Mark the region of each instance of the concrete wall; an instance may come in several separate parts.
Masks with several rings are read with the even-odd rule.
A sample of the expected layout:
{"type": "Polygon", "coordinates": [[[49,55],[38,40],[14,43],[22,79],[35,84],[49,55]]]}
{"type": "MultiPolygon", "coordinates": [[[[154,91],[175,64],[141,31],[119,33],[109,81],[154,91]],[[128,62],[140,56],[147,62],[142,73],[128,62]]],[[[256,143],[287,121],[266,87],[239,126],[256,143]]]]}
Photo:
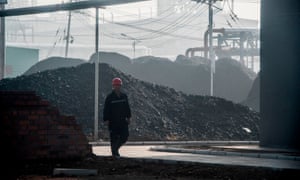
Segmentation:
{"type": "Polygon", "coordinates": [[[262,118],[260,126],[260,145],[263,147],[274,147],[300,150],[300,71],[300,51],[299,49],[300,35],[299,31],[300,27],[299,18],[300,4],[298,0],[264,0],[262,3],[261,30],[261,112],[262,118]]]}

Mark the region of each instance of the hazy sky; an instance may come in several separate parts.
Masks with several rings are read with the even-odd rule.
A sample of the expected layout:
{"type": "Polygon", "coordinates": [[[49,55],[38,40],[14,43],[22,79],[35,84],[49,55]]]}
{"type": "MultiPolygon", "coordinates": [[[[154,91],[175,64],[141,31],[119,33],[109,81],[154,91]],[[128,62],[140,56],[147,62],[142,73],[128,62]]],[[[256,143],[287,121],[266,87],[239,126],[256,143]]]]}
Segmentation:
{"type": "MultiPolygon", "coordinates": [[[[259,11],[260,5],[260,0],[235,0],[234,9],[236,14],[241,18],[253,19],[258,20],[260,19],[260,9],[259,11]]],[[[138,3],[133,4],[135,5],[122,5],[120,9],[125,12],[136,11],[137,8],[144,8],[144,12],[145,11],[149,11],[149,8],[145,8],[146,7],[155,6],[156,4],[155,0],[151,1],[138,3]]],[[[57,3],[64,2],[69,2],[69,0],[37,0],[38,4],[41,5],[57,3]]],[[[117,6],[114,8],[118,8],[117,6]]]]}
{"type": "Polygon", "coordinates": [[[235,2],[235,10],[238,15],[242,18],[245,18],[256,19],[260,20],[260,4],[258,0],[248,0],[250,1],[246,1],[242,3],[235,2]]]}

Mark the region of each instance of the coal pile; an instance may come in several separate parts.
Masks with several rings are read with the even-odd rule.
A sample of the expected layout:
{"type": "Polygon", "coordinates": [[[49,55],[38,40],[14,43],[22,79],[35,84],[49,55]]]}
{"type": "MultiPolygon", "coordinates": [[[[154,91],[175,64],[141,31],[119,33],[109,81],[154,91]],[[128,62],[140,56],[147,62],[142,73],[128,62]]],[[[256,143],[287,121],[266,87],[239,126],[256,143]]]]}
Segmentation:
{"type": "Polygon", "coordinates": [[[227,58],[223,58],[216,61],[216,71],[214,79],[214,93],[216,96],[225,98],[231,100],[235,102],[240,102],[244,100],[248,95],[253,83],[254,78],[255,79],[256,75],[255,73],[247,68],[239,62],[235,60],[227,58]]]}
{"type": "Polygon", "coordinates": [[[209,67],[210,65],[210,60],[203,57],[197,56],[190,57],[190,58],[183,55],[178,55],[175,61],[175,62],[179,64],[192,65],[205,65],[209,67]]]}
{"type": "Polygon", "coordinates": [[[258,73],[258,75],[254,82],[252,87],[246,100],[241,103],[249,107],[258,112],[260,112],[260,76],[258,73]]]}
{"type": "MultiPolygon", "coordinates": [[[[122,55],[118,53],[112,52],[100,52],[99,55],[99,59],[101,63],[105,63],[109,64],[118,69],[128,69],[132,62],[131,63],[131,59],[126,56],[122,55]]],[[[90,62],[93,63],[94,63],[97,58],[97,54],[93,54],[90,59],[90,62]]]]}
{"type": "Polygon", "coordinates": [[[40,61],[27,70],[24,74],[25,75],[29,75],[34,73],[41,72],[46,70],[50,70],[65,67],[74,67],[81,64],[86,62],[85,60],[79,59],[69,58],[55,57],[51,57],[44,60],[40,61]]]}
{"type": "MultiPolygon", "coordinates": [[[[100,52],[100,62],[107,63],[116,68],[138,79],[156,84],[170,87],[187,94],[202,95],[210,95],[210,61],[201,57],[196,57],[188,58],[180,54],[174,62],[166,58],[163,58],[151,56],[140,57],[132,60],[116,53],[100,52]]],[[[251,88],[254,79],[256,74],[237,61],[232,59],[225,58],[216,61],[216,71],[214,85],[214,95],[229,100],[236,102],[241,102],[246,98],[251,88]]],[[[93,55],[89,61],[93,62],[97,56],[93,55]]]]}
{"type": "MultiPolygon", "coordinates": [[[[133,120],[130,127],[130,139],[133,140],[258,140],[258,122],[260,118],[258,114],[247,107],[216,97],[189,95],[176,91],[174,89],[141,81],[123,73],[113,68],[106,64],[100,64],[99,120],[102,120],[102,114],[104,99],[107,94],[111,91],[111,79],[117,76],[122,78],[124,83],[124,91],[128,93],[129,99],[133,113],[133,120]]],[[[32,90],[45,99],[49,100],[52,104],[59,108],[60,112],[66,115],[74,115],[86,134],[88,135],[93,132],[94,116],[94,64],[86,63],[76,67],[62,68],[54,70],[50,70],[26,76],[22,76],[12,79],[5,79],[0,81],[0,90],[32,90]]],[[[106,140],[108,134],[103,123],[100,123],[100,137],[106,140]]]]}

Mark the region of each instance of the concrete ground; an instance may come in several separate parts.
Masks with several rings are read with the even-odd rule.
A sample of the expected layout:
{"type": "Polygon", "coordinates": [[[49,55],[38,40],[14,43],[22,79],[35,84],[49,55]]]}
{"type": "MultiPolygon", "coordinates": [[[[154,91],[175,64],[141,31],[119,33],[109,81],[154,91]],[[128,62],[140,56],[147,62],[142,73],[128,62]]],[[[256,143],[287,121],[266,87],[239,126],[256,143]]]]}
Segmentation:
{"type": "MultiPolygon", "coordinates": [[[[300,163],[299,156],[292,158],[285,158],[281,155],[279,150],[277,155],[273,156],[261,156],[253,154],[253,151],[251,156],[247,156],[246,153],[233,154],[231,153],[228,154],[224,153],[194,153],[190,151],[186,152],[182,150],[174,151],[176,150],[166,152],[162,149],[158,150],[160,151],[154,150],[158,148],[157,144],[158,145],[162,143],[155,142],[153,146],[148,143],[130,143],[129,141],[128,145],[123,146],[120,150],[121,156],[127,158],[132,158],[143,161],[155,162],[170,163],[170,164],[177,163],[196,164],[198,163],[205,164],[235,165],[242,166],[263,167],[277,169],[293,169],[300,170],[300,163]]],[[[100,143],[94,143],[91,143],[93,146],[93,151],[95,155],[102,156],[109,156],[111,155],[109,143],[104,142],[100,143]]],[[[253,145],[256,142],[243,142],[240,146],[245,148],[245,144],[249,144],[253,145]]],[[[216,145],[227,144],[229,143],[219,142],[217,143],[209,143],[216,145]]],[[[235,144],[234,147],[239,147],[239,145],[235,144]]],[[[274,155],[274,151],[272,154],[274,155]]]]}

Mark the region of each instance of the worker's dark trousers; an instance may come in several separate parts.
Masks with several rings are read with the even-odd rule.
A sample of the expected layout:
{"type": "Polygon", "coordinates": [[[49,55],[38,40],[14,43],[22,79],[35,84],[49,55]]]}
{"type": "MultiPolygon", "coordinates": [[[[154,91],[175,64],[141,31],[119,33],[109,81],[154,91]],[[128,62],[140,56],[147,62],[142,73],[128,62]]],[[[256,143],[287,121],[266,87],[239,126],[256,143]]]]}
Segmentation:
{"type": "Polygon", "coordinates": [[[119,155],[119,150],[121,146],[125,144],[128,139],[129,133],[128,129],[128,125],[121,125],[123,126],[119,126],[111,128],[110,129],[110,133],[111,151],[113,156],[115,155],[119,155]]]}

